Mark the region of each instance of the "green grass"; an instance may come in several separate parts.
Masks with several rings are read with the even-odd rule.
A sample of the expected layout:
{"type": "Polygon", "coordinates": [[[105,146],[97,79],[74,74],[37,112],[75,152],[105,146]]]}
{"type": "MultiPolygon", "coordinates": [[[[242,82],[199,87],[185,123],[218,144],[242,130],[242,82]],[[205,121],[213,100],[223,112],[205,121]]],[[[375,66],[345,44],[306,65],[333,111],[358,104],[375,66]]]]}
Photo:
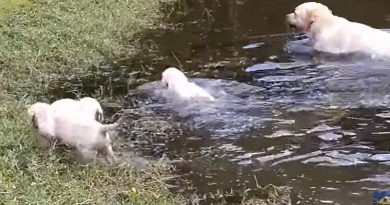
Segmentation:
{"type": "Polygon", "coordinates": [[[111,166],[94,164],[84,165],[73,161],[66,153],[37,146],[30,123],[26,113],[27,105],[39,100],[46,101],[45,95],[49,84],[62,76],[83,74],[94,71],[105,60],[125,56],[130,58],[139,54],[138,38],[145,29],[156,28],[164,14],[160,11],[161,1],[151,0],[11,0],[0,0],[0,204],[181,204],[181,199],[171,195],[160,179],[168,172],[164,164],[156,165],[143,171],[137,171],[127,166],[119,165],[111,166]]]}
{"type": "Polygon", "coordinates": [[[150,168],[143,171],[137,171],[128,166],[120,165],[112,166],[95,164],[83,165],[72,160],[72,155],[37,146],[33,138],[34,134],[28,126],[29,122],[23,111],[24,107],[22,102],[10,99],[5,96],[1,96],[0,109],[0,179],[0,202],[7,204],[128,204],[180,204],[180,199],[172,196],[168,191],[161,180],[169,170],[165,163],[156,163],[150,168]]]}
{"type": "Polygon", "coordinates": [[[28,9],[15,9],[13,15],[5,15],[2,25],[0,37],[0,69],[3,76],[2,86],[12,87],[14,93],[21,92],[25,93],[27,88],[31,94],[42,90],[51,81],[57,79],[59,75],[73,75],[82,74],[101,64],[106,59],[110,59],[120,56],[135,56],[140,49],[138,43],[138,34],[146,29],[156,28],[156,22],[161,16],[159,9],[161,2],[157,0],[148,0],[144,1],[138,0],[85,0],[81,1],[71,0],[38,0],[33,3],[26,4],[28,9]],[[31,88],[31,84],[40,88],[31,88]]]}
{"type": "Polygon", "coordinates": [[[27,0],[0,0],[0,22],[4,22],[9,16],[14,14],[15,12],[19,12],[31,9],[33,7],[33,3],[31,1],[27,0]]]}

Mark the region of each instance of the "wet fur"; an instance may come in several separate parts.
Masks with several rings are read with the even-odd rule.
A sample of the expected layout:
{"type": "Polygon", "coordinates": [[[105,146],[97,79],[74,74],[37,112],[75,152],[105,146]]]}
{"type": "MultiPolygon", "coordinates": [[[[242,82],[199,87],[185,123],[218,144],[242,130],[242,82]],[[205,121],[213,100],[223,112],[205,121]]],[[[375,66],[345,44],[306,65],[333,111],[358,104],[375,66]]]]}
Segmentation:
{"type": "Polygon", "coordinates": [[[182,72],[176,68],[172,67],[170,67],[165,70],[162,74],[162,82],[168,89],[176,94],[182,99],[187,100],[195,98],[202,98],[207,99],[213,101],[216,99],[205,90],[194,83],[188,81],[188,79],[184,74],[183,72],[182,72]]]}
{"type": "Polygon", "coordinates": [[[287,22],[291,27],[295,27],[298,31],[306,33],[312,41],[315,50],[337,54],[348,53],[363,53],[371,55],[373,57],[381,57],[390,58],[390,34],[363,24],[349,21],[347,19],[333,15],[332,11],[329,8],[322,4],[314,2],[306,2],[296,7],[294,13],[287,14],[287,22]]]}

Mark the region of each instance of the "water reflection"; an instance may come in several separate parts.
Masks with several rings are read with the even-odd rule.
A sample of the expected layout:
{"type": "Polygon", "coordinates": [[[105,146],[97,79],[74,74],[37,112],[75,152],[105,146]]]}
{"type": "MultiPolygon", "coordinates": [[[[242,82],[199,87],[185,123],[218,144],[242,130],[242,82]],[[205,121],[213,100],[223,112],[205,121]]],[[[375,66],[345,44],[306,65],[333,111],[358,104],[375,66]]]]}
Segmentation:
{"type": "MultiPolygon", "coordinates": [[[[285,15],[303,1],[272,1],[254,0],[232,1],[195,1],[187,0],[181,5],[185,15],[176,14],[172,17],[175,22],[183,23],[181,31],[169,31],[156,37],[163,59],[158,64],[154,79],[159,79],[161,71],[168,66],[178,66],[185,70],[189,76],[204,78],[196,81],[203,86],[215,85],[231,97],[219,106],[206,105],[211,109],[202,114],[200,109],[158,100],[163,99],[152,93],[142,99],[155,98],[142,106],[172,114],[187,127],[192,127],[176,139],[167,143],[169,156],[185,159],[176,165],[180,173],[191,181],[198,193],[214,192],[218,189],[240,189],[256,186],[255,175],[261,185],[273,184],[293,186],[294,204],[369,204],[371,199],[369,190],[387,188],[390,169],[388,160],[389,136],[389,121],[385,112],[389,104],[389,63],[377,62],[358,55],[336,57],[312,53],[303,36],[297,37],[302,41],[287,41],[294,38],[289,34],[273,35],[286,32],[285,15]],[[226,129],[215,121],[221,122],[233,129],[226,129]],[[250,117],[255,117],[255,124],[250,124],[250,117]],[[252,129],[244,129],[241,125],[246,125],[252,129]],[[230,138],[223,135],[230,132],[230,138]],[[220,136],[214,139],[209,136],[220,136]]],[[[389,2],[383,0],[365,1],[347,0],[342,3],[331,1],[323,1],[335,14],[376,27],[385,28],[390,26],[386,18],[390,10],[389,2]]],[[[155,84],[148,89],[156,90],[155,84]]]]}
{"type": "Polygon", "coordinates": [[[149,96],[148,102],[156,102],[143,105],[147,108],[151,108],[157,112],[173,112],[182,119],[186,126],[198,132],[203,132],[205,137],[231,137],[236,138],[248,131],[262,128],[265,123],[278,119],[273,119],[272,108],[272,103],[267,102],[262,94],[262,90],[254,86],[232,81],[209,79],[197,79],[192,80],[212,94],[216,101],[214,102],[198,100],[183,101],[176,96],[174,96],[158,82],[146,84],[139,88],[140,92],[149,96]]]}
{"type": "MultiPolygon", "coordinates": [[[[366,182],[377,183],[374,187],[386,186],[389,180],[371,176],[379,174],[385,178],[390,163],[387,149],[388,143],[383,144],[383,138],[389,135],[386,112],[375,114],[375,109],[388,106],[387,93],[389,91],[388,80],[390,73],[385,62],[359,58],[359,60],[325,61],[314,65],[312,61],[291,62],[286,66],[273,63],[257,64],[261,69],[252,70],[252,81],[245,83],[230,80],[212,79],[195,79],[194,81],[217,97],[217,102],[213,104],[178,102],[168,94],[158,82],[150,83],[140,87],[140,91],[147,94],[148,103],[142,104],[147,108],[160,112],[174,113],[186,127],[190,127],[191,133],[187,133],[176,142],[171,143],[171,153],[178,153],[175,144],[185,144],[180,153],[188,151],[183,157],[188,160],[178,165],[183,170],[189,169],[197,188],[204,192],[231,187],[250,186],[254,181],[249,177],[253,171],[260,178],[268,177],[269,171],[283,173],[266,179],[262,183],[273,183],[280,180],[295,187],[305,187],[304,189],[296,188],[302,198],[312,202],[326,201],[328,199],[321,199],[322,193],[341,189],[348,183],[354,185],[348,188],[355,198],[367,197],[367,192],[361,192],[359,187],[366,182]],[[185,138],[194,134],[201,136],[195,146],[185,138]],[[307,172],[307,170],[318,170],[326,174],[331,168],[336,174],[316,175],[317,171],[307,172]],[[232,175],[229,182],[219,181],[219,177],[227,175],[232,175]],[[192,166],[209,167],[201,171],[192,166]],[[219,139],[215,141],[204,140],[210,137],[219,139]],[[219,160],[221,164],[213,164],[213,160],[219,160]],[[375,108],[373,113],[367,112],[371,108],[375,108]],[[271,65],[273,69],[263,69],[271,65]]],[[[332,194],[342,199],[332,199],[334,203],[344,200],[345,195],[332,194]]]]}
{"type": "MultiPolygon", "coordinates": [[[[311,52],[310,47],[304,36],[295,37],[286,32],[285,15],[303,1],[235,0],[198,1],[184,0],[178,5],[177,11],[171,14],[172,21],[179,24],[179,29],[153,32],[145,39],[148,44],[150,37],[157,42],[156,51],[162,58],[152,62],[154,69],[142,69],[125,60],[115,62],[115,75],[111,72],[112,68],[105,68],[101,76],[83,78],[69,86],[71,94],[74,88],[90,93],[100,91],[100,86],[109,84],[115,97],[124,93],[131,92],[120,104],[144,108],[154,115],[150,121],[144,113],[137,115],[136,122],[140,124],[137,128],[128,126],[128,133],[134,138],[153,137],[154,148],[141,144],[143,150],[148,149],[159,155],[167,149],[167,154],[175,161],[178,173],[183,179],[190,180],[191,188],[187,189],[187,184],[176,189],[185,193],[206,193],[218,190],[243,190],[261,185],[290,185],[293,189],[293,204],[371,204],[370,191],[389,187],[390,160],[389,153],[390,120],[388,107],[390,102],[389,63],[371,60],[359,55],[329,56],[311,52]],[[180,67],[198,83],[219,97],[218,103],[205,105],[200,102],[188,104],[176,100],[163,91],[156,80],[161,78],[161,72],[169,66],[180,67]],[[175,127],[174,131],[159,133],[153,126],[161,128],[175,127]],[[137,93],[133,95],[133,88],[142,84],[137,93]],[[183,127],[175,129],[178,124],[183,127]]],[[[335,14],[379,28],[389,27],[390,2],[385,0],[346,0],[342,1],[321,1],[332,9],[335,14]]],[[[106,111],[114,99],[108,98],[103,104],[106,111]]]]}

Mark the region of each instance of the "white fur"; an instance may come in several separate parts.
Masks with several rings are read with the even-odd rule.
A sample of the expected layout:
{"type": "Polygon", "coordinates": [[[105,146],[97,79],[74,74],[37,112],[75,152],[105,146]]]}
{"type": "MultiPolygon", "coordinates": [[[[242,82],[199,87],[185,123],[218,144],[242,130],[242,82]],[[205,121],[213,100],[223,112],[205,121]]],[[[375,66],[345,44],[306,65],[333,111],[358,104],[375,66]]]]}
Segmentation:
{"type": "Polygon", "coordinates": [[[344,18],[333,15],[331,10],[329,8],[322,4],[314,2],[306,2],[295,8],[295,12],[287,15],[287,21],[290,25],[295,27],[300,31],[306,33],[312,41],[314,49],[320,51],[338,54],[360,52],[369,54],[373,57],[381,57],[390,58],[390,34],[384,31],[382,31],[360,23],[351,22],[344,18]]]}
{"type": "Polygon", "coordinates": [[[206,91],[194,83],[188,81],[187,77],[185,76],[183,72],[182,72],[176,68],[172,67],[170,67],[165,70],[162,74],[162,83],[166,85],[168,89],[169,90],[175,93],[181,98],[187,100],[191,99],[192,98],[204,98],[213,101],[216,99],[206,91]]]}
{"type": "Polygon", "coordinates": [[[118,123],[104,125],[94,120],[89,120],[78,118],[71,118],[67,116],[57,116],[54,120],[54,136],[58,139],[63,143],[69,146],[74,147],[81,153],[84,159],[94,159],[97,154],[102,154],[107,162],[112,163],[116,161],[112,148],[111,141],[110,137],[107,132],[114,129],[118,126],[118,123]]]}
{"type": "MultiPolygon", "coordinates": [[[[115,162],[115,157],[112,148],[110,137],[107,132],[114,129],[118,126],[118,122],[113,124],[104,125],[90,117],[82,117],[75,115],[67,115],[62,112],[56,112],[56,109],[52,109],[53,107],[45,103],[34,103],[28,110],[28,114],[32,119],[34,127],[38,130],[39,134],[45,138],[48,142],[58,141],[71,147],[75,148],[83,155],[84,159],[91,159],[100,153],[104,155],[107,162],[115,162]]],[[[72,102],[70,101],[63,101],[60,103],[67,102],[72,102]]]]}
{"type": "Polygon", "coordinates": [[[28,113],[32,121],[33,126],[38,130],[39,134],[47,140],[47,141],[52,142],[54,139],[54,118],[53,114],[50,109],[50,105],[46,103],[43,103],[39,102],[34,104],[28,109],[28,113]]]}
{"type": "Polygon", "coordinates": [[[103,111],[100,104],[96,99],[88,97],[85,97],[79,100],[67,99],[65,99],[57,100],[51,104],[51,108],[54,113],[63,115],[67,115],[83,117],[94,119],[100,122],[103,121],[103,111]]]}

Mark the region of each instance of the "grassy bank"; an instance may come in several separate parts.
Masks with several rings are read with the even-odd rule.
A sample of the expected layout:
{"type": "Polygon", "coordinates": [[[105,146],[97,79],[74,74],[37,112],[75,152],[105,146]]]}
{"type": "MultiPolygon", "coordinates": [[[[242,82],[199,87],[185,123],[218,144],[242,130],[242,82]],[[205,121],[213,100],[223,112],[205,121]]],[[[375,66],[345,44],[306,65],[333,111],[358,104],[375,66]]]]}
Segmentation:
{"type": "Polygon", "coordinates": [[[128,1],[104,0],[33,0],[0,0],[0,191],[0,204],[180,204],[179,199],[172,196],[159,179],[166,170],[159,165],[144,171],[136,171],[126,166],[82,165],[74,162],[62,154],[36,146],[29,120],[26,115],[26,105],[37,100],[43,100],[49,83],[61,76],[76,75],[94,72],[94,68],[105,60],[122,56],[132,57],[139,53],[138,41],[139,33],[146,29],[154,28],[162,17],[161,2],[156,0],[132,0],[128,1]]]}
{"type": "Polygon", "coordinates": [[[140,32],[155,27],[157,21],[161,16],[160,6],[162,2],[149,0],[145,1],[138,0],[122,1],[110,0],[106,1],[100,0],[96,1],[88,0],[84,1],[66,0],[62,1],[54,0],[40,0],[36,1],[20,0],[5,0],[10,6],[2,6],[4,13],[0,14],[1,23],[0,46],[0,68],[2,76],[2,85],[12,88],[13,93],[20,92],[26,93],[26,88],[30,94],[44,89],[31,88],[31,85],[45,87],[51,80],[55,80],[58,76],[83,74],[99,64],[104,60],[122,56],[130,57],[136,55],[139,50],[137,42],[140,32]]]}

